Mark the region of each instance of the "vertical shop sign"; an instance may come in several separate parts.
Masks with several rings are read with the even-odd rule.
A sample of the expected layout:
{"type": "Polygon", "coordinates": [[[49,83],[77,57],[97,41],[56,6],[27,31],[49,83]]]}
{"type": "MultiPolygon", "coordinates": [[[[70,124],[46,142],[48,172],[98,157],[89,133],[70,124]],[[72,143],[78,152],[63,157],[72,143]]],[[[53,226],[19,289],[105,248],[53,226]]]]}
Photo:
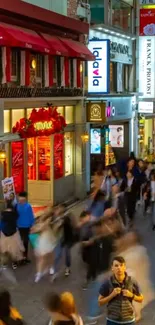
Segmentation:
{"type": "Polygon", "coordinates": [[[92,61],[88,62],[88,92],[91,93],[100,93],[105,94],[109,93],[110,89],[110,41],[108,40],[101,40],[97,41],[90,41],[88,46],[90,51],[92,52],[96,60],[92,62],[92,61]]]}
{"type": "Polygon", "coordinates": [[[139,37],[139,93],[143,93],[143,97],[148,98],[154,98],[155,96],[155,78],[154,80],[155,72],[155,37],[149,36],[142,36],[144,37],[139,37]]]}
{"type": "Polygon", "coordinates": [[[14,182],[14,184],[16,195],[24,190],[24,145],[23,141],[19,141],[17,142],[12,142],[12,175],[14,182]]]}
{"type": "Polygon", "coordinates": [[[54,139],[54,177],[55,179],[59,179],[59,178],[63,177],[64,171],[64,138],[63,134],[55,134],[54,139]]]}

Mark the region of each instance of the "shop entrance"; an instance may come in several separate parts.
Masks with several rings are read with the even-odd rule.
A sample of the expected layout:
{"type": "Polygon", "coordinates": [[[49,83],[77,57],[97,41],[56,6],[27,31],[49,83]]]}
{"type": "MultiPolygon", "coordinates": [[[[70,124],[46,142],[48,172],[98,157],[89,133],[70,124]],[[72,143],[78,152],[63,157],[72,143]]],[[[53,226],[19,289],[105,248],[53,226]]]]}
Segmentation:
{"type": "Polygon", "coordinates": [[[37,205],[45,206],[50,203],[53,204],[53,185],[52,178],[53,180],[52,169],[52,136],[41,136],[40,137],[28,138],[27,141],[27,164],[28,186],[28,194],[30,203],[37,205]]]}
{"type": "Polygon", "coordinates": [[[95,125],[91,125],[90,134],[90,155],[91,153],[90,162],[91,176],[93,176],[99,165],[102,165],[103,170],[106,166],[114,164],[116,162],[114,153],[109,140],[109,128],[108,126],[104,126],[96,127],[95,125]]]}

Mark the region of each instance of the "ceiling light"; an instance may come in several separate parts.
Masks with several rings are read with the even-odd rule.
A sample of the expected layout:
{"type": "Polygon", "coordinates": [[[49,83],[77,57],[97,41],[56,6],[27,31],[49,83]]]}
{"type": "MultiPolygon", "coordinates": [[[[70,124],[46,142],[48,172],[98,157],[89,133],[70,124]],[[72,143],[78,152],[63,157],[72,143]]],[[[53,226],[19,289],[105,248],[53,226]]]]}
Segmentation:
{"type": "Polygon", "coordinates": [[[102,30],[102,27],[98,27],[98,30],[102,30]]]}

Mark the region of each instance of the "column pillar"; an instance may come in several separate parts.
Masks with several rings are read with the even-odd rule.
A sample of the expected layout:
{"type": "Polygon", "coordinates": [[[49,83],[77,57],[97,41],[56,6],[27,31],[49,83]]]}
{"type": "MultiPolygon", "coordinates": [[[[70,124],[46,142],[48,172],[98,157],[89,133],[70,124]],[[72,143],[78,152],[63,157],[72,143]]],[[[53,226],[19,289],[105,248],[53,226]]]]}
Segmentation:
{"type": "Polygon", "coordinates": [[[86,196],[86,144],[82,142],[81,135],[85,133],[86,127],[86,122],[85,124],[86,118],[85,107],[84,102],[83,100],[79,101],[79,102],[76,107],[75,118],[76,123],[75,128],[75,194],[78,199],[84,199],[86,196]]]}

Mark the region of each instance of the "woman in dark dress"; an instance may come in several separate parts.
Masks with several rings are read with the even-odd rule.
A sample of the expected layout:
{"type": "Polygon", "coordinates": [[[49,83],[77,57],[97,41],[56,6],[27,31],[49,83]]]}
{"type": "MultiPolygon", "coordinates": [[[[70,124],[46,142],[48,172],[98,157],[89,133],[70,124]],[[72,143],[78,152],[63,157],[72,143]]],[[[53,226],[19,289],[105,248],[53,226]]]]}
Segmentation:
{"type": "Polygon", "coordinates": [[[138,188],[136,179],[134,176],[133,172],[130,170],[127,171],[126,177],[123,181],[120,188],[121,192],[124,192],[125,198],[125,202],[130,223],[132,224],[133,223],[136,206],[137,196],[138,188]]]}

